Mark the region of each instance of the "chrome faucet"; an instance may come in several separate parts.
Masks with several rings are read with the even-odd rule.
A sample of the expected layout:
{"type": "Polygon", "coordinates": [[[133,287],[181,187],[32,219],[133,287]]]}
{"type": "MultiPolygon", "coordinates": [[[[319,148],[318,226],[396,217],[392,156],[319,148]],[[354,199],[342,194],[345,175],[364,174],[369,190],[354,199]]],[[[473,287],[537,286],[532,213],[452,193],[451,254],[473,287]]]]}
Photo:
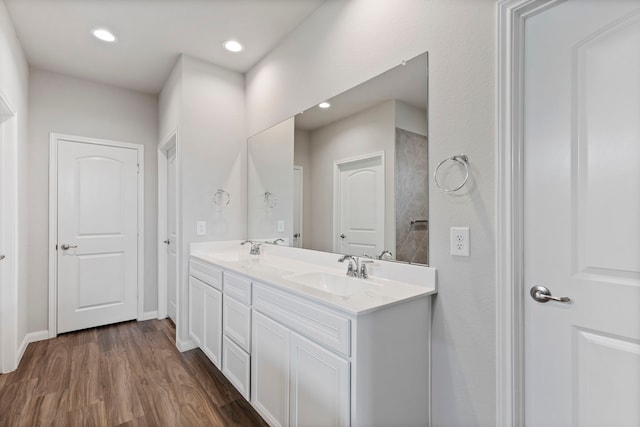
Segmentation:
{"type": "Polygon", "coordinates": [[[338,262],[343,262],[349,259],[349,263],[347,269],[346,275],[350,277],[359,277],[358,258],[350,255],[344,255],[338,259],[338,262]]]}
{"type": "Polygon", "coordinates": [[[359,273],[358,277],[366,279],[367,278],[368,278],[367,264],[374,264],[374,260],[361,260],[360,262],[360,266],[359,273]]]}
{"type": "Polygon", "coordinates": [[[278,238],[276,239],[272,242],[271,243],[275,245],[278,245],[279,242],[284,243],[285,243],[285,240],[281,238],[278,238]]]}
{"type": "Polygon", "coordinates": [[[250,251],[250,255],[260,255],[261,253],[261,243],[256,242],[249,240],[247,240],[243,242],[242,241],[241,245],[246,245],[244,244],[250,243],[251,245],[250,251]]]}
{"type": "Polygon", "coordinates": [[[391,259],[393,253],[388,250],[383,250],[379,256],[377,258],[380,260],[391,259]],[[384,257],[386,256],[387,258],[384,257]]]}

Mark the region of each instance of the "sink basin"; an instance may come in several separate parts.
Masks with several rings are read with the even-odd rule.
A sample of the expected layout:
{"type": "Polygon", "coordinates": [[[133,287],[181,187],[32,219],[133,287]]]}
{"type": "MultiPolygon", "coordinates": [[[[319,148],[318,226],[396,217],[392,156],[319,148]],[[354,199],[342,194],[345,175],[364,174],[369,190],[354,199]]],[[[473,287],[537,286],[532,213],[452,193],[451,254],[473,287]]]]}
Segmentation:
{"type": "Polygon", "coordinates": [[[309,273],[294,274],[282,278],[304,286],[320,290],[332,294],[345,297],[352,295],[357,292],[365,290],[379,289],[381,285],[361,279],[346,276],[340,276],[333,274],[321,272],[313,272],[309,273]]]}
{"type": "Polygon", "coordinates": [[[285,270],[270,264],[259,262],[255,263],[248,263],[247,265],[243,265],[241,268],[248,271],[257,273],[262,274],[267,274],[271,275],[282,276],[291,275],[292,272],[288,270],[285,270]]]}
{"type": "Polygon", "coordinates": [[[208,255],[209,256],[216,259],[227,262],[236,262],[240,260],[239,252],[235,251],[230,251],[228,252],[213,252],[208,255]]]}

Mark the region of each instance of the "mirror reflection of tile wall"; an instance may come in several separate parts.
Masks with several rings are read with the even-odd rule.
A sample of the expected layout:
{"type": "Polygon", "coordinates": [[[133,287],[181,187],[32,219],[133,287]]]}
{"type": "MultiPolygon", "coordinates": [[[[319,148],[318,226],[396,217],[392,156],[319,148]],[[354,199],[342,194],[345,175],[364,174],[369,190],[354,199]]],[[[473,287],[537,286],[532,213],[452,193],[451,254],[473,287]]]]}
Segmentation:
{"type": "Polygon", "coordinates": [[[396,128],[395,153],[396,158],[395,177],[395,185],[396,251],[396,260],[414,263],[427,264],[428,256],[428,222],[422,222],[428,219],[428,145],[426,137],[400,128],[396,128]]]}

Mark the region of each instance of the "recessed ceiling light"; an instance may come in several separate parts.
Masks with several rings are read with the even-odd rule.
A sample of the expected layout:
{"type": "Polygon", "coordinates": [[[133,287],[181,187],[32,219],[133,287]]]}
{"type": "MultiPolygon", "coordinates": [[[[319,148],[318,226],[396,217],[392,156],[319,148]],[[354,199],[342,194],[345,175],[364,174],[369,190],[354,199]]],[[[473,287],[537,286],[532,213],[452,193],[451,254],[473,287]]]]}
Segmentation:
{"type": "Polygon", "coordinates": [[[318,103],[318,107],[322,109],[327,109],[331,107],[331,104],[328,102],[323,102],[319,104],[318,103]]]}
{"type": "Polygon", "coordinates": [[[244,50],[244,46],[239,42],[235,40],[228,40],[223,43],[223,45],[228,51],[236,53],[244,50]]]}
{"type": "Polygon", "coordinates": [[[98,39],[107,42],[111,43],[116,41],[117,39],[113,33],[108,30],[104,28],[95,28],[91,30],[91,34],[98,39]]]}

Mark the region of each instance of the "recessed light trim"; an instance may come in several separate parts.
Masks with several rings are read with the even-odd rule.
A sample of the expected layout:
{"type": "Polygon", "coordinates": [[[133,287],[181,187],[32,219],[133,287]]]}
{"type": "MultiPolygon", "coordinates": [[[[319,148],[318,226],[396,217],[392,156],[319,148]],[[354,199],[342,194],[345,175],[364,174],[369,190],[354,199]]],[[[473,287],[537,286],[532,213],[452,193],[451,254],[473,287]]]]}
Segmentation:
{"type": "Polygon", "coordinates": [[[331,107],[331,104],[328,102],[323,102],[319,104],[318,103],[318,107],[322,109],[327,109],[331,107]]]}
{"type": "Polygon", "coordinates": [[[100,27],[91,30],[91,34],[96,38],[100,40],[108,43],[112,43],[117,41],[117,37],[110,31],[104,28],[100,27]]]}
{"type": "Polygon", "coordinates": [[[244,48],[243,44],[236,40],[231,39],[223,42],[223,45],[225,49],[229,51],[234,53],[238,53],[244,50],[244,48]]]}

